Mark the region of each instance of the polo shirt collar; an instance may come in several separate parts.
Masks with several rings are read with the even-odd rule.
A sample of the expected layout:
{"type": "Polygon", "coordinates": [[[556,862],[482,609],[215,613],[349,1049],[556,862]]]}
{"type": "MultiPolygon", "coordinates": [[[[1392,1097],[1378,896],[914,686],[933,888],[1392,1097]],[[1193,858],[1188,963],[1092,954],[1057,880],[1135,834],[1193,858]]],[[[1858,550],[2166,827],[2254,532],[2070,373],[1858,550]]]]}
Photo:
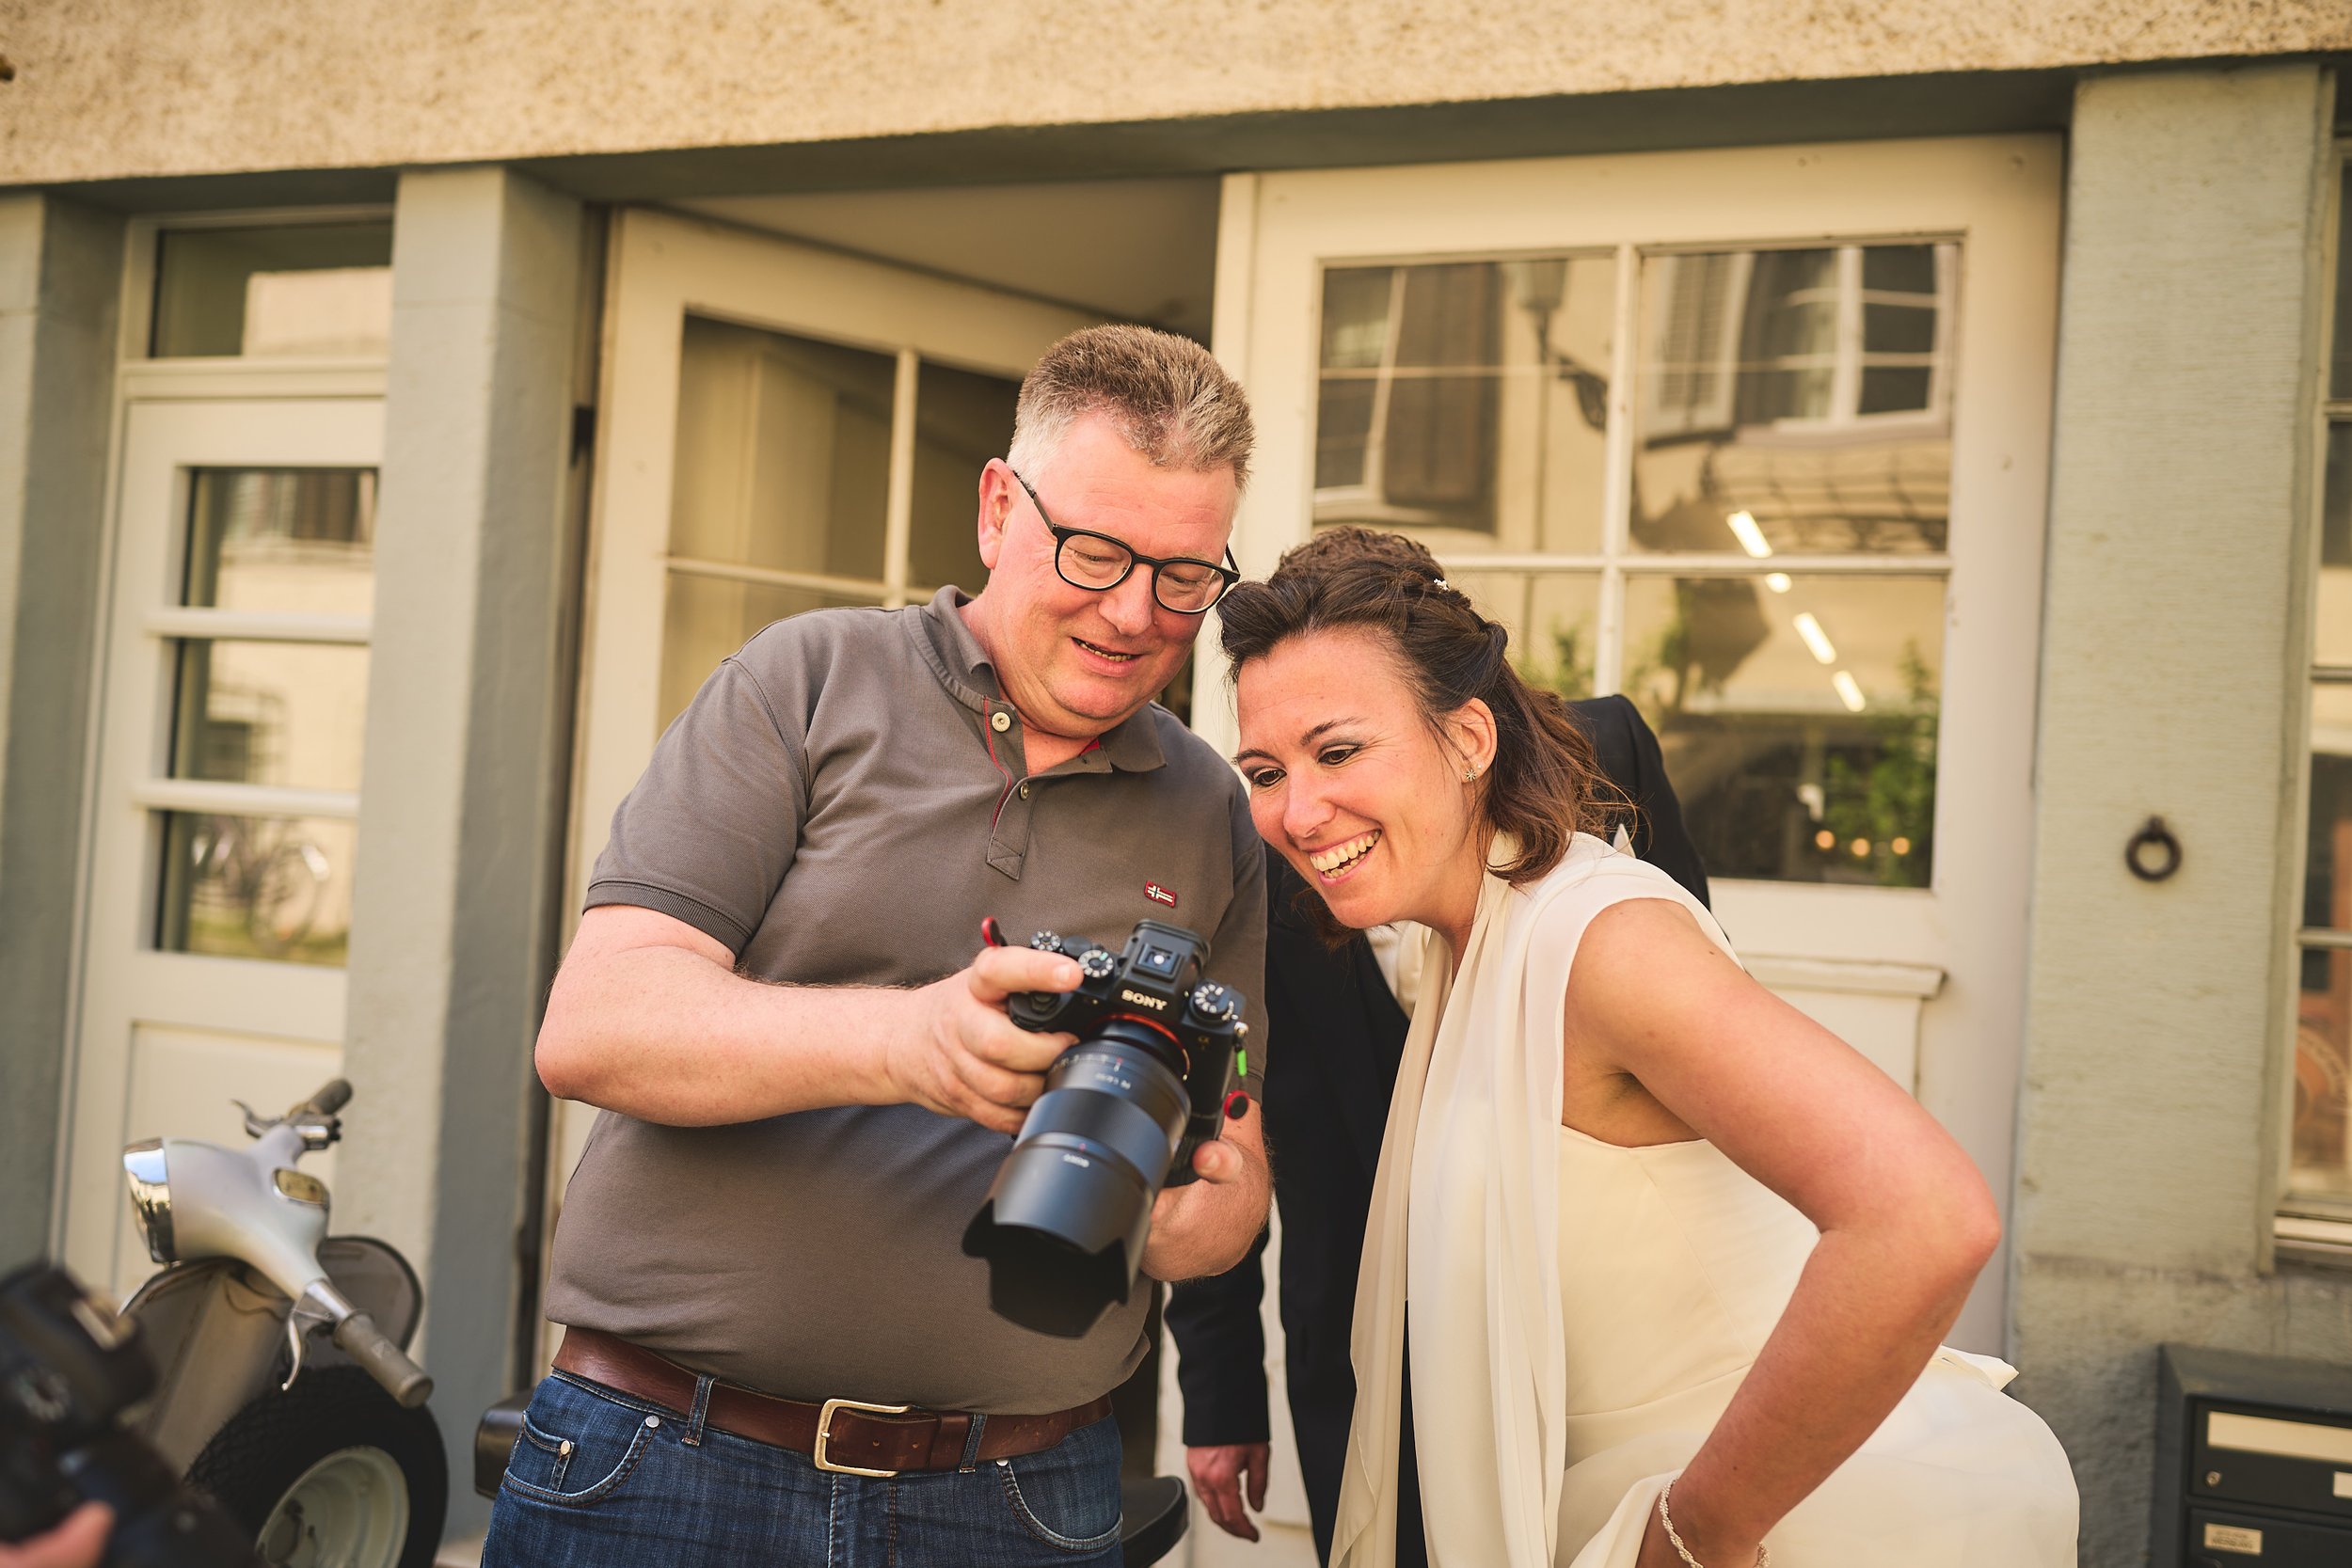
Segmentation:
{"type": "MultiPolygon", "coordinates": [[[[1005,705],[993,662],[959,611],[971,598],[953,585],[944,587],[920,610],[915,622],[918,644],[939,682],[962,705],[981,713],[1005,705]]],[[[1104,733],[1085,755],[1098,753],[1115,768],[1123,771],[1146,771],[1165,766],[1167,760],[1148,707],[1104,733]]]]}

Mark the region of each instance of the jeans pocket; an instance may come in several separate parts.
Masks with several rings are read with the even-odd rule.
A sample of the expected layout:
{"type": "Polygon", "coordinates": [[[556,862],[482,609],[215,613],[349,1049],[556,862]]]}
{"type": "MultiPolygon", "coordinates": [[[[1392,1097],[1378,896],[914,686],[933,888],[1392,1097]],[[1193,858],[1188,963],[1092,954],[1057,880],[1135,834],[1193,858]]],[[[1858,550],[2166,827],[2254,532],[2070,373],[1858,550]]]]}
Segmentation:
{"type": "Polygon", "coordinates": [[[1009,1506],[1025,1529],[1051,1546],[1074,1553],[1099,1551],[1118,1539],[1120,1523],[1120,1449],[1116,1419],[1104,1418],[1042,1452],[994,1461],[1009,1506]]]}
{"type": "Polygon", "coordinates": [[[501,1484],[523,1497],[560,1506],[583,1507],[612,1497],[634,1472],[661,1428],[661,1418],[599,1396],[552,1377],[542,1384],[527,1411],[501,1484]]]}

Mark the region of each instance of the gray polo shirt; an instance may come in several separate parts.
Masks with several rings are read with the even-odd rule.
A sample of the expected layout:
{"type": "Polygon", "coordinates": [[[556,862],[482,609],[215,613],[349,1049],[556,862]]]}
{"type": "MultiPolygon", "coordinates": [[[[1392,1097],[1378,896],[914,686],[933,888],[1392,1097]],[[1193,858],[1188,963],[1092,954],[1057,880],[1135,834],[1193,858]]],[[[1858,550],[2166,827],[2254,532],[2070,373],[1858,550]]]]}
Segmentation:
{"type": "MultiPolygon", "coordinates": [[[[641,905],[679,918],[724,944],[749,977],[812,985],[919,986],[968,965],[992,913],[1015,942],[1044,927],[1120,945],[1137,918],[1154,918],[1198,930],[1213,943],[1212,974],[1247,993],[1252,1042],[1263,1042],[1264,864],[1240,781],[1210,747],[1156,705],[1104,734],[1094,748],[1041,775],[1025,770],[1021,726],[949,589],[919,609],[817,610],[767,627],[721,667],[662,737],[644,774],[618,811],[586,903],[641,905]]],[[[557,1323],[605,1330],[725,1380],[803,1401],[835,1397],[994,1413],[1056,1411],[1106,1393],[1141,1359],[1146,1290],[1078,1341],[1041,1336],[999,1319],[987,1306],[985,1264],[962,1256],[960,1240],[1012,1140],[965,1120],[901,1105],[834,1107],[717,1128],[669,1127],[602,1113],[568,1186],[554,1242],[547,1311],[557,1323]]]]}

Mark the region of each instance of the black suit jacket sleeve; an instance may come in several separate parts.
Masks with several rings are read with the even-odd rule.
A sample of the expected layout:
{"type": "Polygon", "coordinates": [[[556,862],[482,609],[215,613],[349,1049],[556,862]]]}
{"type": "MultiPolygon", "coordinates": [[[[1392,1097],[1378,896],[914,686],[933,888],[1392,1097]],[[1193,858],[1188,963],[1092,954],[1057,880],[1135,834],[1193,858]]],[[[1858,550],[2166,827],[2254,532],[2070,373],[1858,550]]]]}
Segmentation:
{"type": "Polygon", "coordinates": [[[1268,1238],[1263,1230],[1241,1261],[1223,1275],[1186,1282],[1169,1291],[1165,1312],[1166,1323],[1180,1350],[1177,1371],[1184,1402],[1183,1439],[1187,1447],[1262,1443],[1271,1438],[1261,1305],[1263,1288],[1263,1256],[1268,1238]]]}
{"type": "Polygon", "coordinates": [[[1703,862],[1687,831],[1679,801],[1668,779],[1659,740],[1629,698],[1614,695],[1574,704],[1575,712],[1586,725],[1603,770],[1630,797],[1636,814],[1629,828],[1635,855],[1667,873],[1704,905],[1711,902],[1703,862]]]}

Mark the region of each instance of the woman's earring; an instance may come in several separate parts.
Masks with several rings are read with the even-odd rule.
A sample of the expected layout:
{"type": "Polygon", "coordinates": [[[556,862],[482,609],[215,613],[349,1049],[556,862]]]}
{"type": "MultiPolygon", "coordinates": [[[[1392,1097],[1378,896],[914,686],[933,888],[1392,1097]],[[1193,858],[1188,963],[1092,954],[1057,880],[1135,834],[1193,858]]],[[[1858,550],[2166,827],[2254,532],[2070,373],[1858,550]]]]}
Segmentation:
{"type": "Polygon", "coordinates": [[[1466,766],[1462,773],[1463,781],[1467,783],[1474,781],[1476,774],[1476,768],[1470,766],[1466,766]]]}

